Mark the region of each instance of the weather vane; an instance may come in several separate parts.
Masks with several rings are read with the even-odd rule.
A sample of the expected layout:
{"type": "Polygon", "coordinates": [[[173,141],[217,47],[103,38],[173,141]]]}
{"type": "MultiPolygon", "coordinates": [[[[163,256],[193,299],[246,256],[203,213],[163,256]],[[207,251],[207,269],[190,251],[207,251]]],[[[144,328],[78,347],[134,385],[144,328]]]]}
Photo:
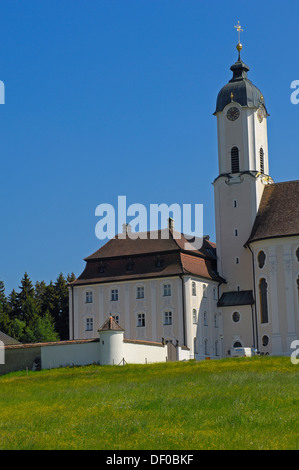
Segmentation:
{"type": "Polygon", "coordinates": [[[242,31],[243,33],[243,29],[242,29],[239,21],[238,20],[238,24],[234,26],[237,30],[238,34],[238,43],[236,47],[239,53],[239,61],[240,59],[240,52],[242,49],[242,44],[240,42],[240,35],[242,31]]]}

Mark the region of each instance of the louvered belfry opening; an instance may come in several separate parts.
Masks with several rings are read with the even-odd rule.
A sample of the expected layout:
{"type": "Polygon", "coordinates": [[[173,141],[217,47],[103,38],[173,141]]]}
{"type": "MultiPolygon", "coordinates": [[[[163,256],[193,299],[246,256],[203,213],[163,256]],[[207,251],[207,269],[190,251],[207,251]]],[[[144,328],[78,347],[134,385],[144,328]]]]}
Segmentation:
{"type": "Polygon", "coordinates": [[[240,171],[239,164],[239,150],[237,147],[233,147],[231,150],[231,172],[233,173],[237,173],[240,171]]]}
{"type": "Polygon", "coordinates": [[[264,153],[263,148],[260,148],[260,171],[263,175],[264,173],[264,153]]]}

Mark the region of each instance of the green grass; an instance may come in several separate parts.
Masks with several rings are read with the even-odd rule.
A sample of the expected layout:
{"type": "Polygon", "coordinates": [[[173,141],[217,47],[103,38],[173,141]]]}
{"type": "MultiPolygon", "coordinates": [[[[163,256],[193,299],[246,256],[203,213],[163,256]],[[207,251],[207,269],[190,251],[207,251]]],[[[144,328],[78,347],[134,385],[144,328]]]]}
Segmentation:
{"type": "Polygon", "coordinates": [[[173,450],[218,449],[298,449],[298,366],[291,364],[290,358],[255,357],[210,361],[145,365],[131,365],[111,367],[92,366],[45,371],[13,373],[0,377],[0,449],[99,449],[118,450],[122,449],[173,450]]]}

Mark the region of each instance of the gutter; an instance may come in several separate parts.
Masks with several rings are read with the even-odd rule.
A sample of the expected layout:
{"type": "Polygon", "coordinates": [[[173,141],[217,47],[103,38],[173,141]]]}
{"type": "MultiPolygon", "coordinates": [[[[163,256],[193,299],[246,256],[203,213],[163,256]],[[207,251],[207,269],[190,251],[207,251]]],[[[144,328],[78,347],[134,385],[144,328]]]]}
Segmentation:
{"type": "Polygon", "coordinates": [[[180,274],[179,276],[182,282],[182,298],[183,316],[183,342],[184,346],[188,346],[186,344],[186,320],[185,297],[184,284],[183,275],[180,274]]]}

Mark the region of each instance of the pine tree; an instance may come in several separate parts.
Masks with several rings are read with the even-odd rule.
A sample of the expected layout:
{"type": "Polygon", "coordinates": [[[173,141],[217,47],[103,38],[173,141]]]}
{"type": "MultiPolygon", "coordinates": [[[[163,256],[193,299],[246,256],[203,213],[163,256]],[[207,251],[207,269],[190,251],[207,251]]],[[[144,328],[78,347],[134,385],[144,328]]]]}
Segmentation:
{"type": "Polygon", "coordinates": [[[5,286],[3,281],[0,281],[0,331],[5,332],[3,333],[9,334],[10,324],[10,320],[8,312],[8,301],[5,294],[5,286]]]}

